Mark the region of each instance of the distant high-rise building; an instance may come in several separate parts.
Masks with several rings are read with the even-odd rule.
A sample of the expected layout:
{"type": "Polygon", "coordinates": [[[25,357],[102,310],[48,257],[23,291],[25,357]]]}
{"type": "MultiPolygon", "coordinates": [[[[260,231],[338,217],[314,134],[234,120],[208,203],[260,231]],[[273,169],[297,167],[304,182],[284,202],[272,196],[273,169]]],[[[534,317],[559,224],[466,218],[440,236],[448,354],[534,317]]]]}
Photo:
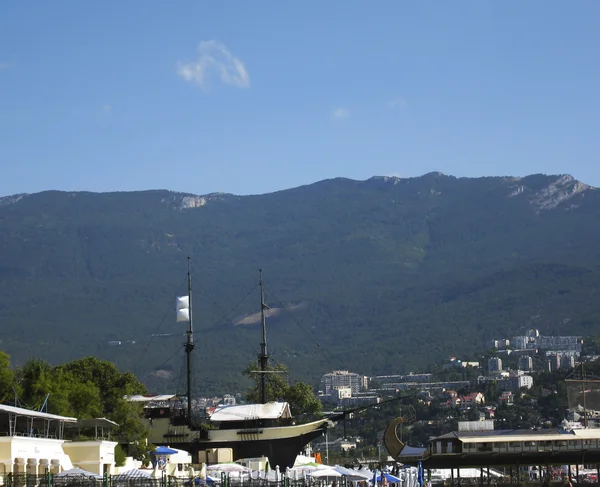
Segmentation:
{"type": "Polygon", "coordinates": [[[582,346],[582,340],[577,336],[539,336],[536,341],[537,346],[545,350],[562,351],[566,351],[581,352],[582,346]]]}
{"type": "Polygon", "coordinates": [[[528,348],[527,346],[529,343],[529,337],[525,336],[514,336],[512,340],[513,347],[517,350],[523,350],[528,348]]]}
{"type": "Polygon", "coordinates": [[[514,390],[518,390],[524,387],[525,387],[530,390],[533,385],[533,379],[531,376],[525,375],[521,375],[519,376],[513,377],[511,378],[513,389],[514,390]]]}
{"type": "Polygon", "coordinates": [[[228,406],[231,406],[236,405],[236,400],[234,396],[227,394],[225,394],[220,403],[220,404],[228,406]]]}
{"type": "Polygon", "coordinates": [[[488,368],[489,372],[499,372],[503,370],[502,365],[502,360],[497,357],[493,357],[488,360],[488,368]]]}
{"type": "Polygon", "coordinates": [[[527,371],[531,371],[533,368],[533,360],[531,356],[520,356],[518,362],[518,368],[521,370],[527,371]]]}
{"type": "Polygon", "coordinates": [[[510,346],[510,340],[506,339],[499,339],[497,340],[491,340],[488,344],[489,348],[502,349],[504,349],[510,346]]]}
{"type": "Polygon", "coordinates": [[[548,356],[549,361],[549,365],[550,371],[556,371],[560,369],[561,368],[561,364],[560,355],[556,354],[552,355],[548,356]]]}
{"type": "Polygon", "coordinates": [[[575,357],[572,355],[565,355],[567,354],[560,356],[560,367],[562,368],[571,369],[575,367],[575,357]]]}
{"type": "Polygon", "coordinates": [[[361,388],[365,386],[365,377],[355,373],[350,372],[346,370],[336,370],[322,376],[321,383],[321,387],[324,394],[331,394],[335,389],[349,387],[353,394],[359,392],[361,388]]]}

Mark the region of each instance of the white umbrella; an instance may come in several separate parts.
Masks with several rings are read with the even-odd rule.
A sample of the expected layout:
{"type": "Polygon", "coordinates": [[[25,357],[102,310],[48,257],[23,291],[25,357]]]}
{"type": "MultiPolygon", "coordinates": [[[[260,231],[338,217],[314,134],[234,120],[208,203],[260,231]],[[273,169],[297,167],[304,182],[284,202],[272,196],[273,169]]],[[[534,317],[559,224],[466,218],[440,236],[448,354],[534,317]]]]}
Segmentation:
{"type": "Polygon", "coordinates": [[[122,472],[117,475],[111,477],[111,481],[117,481],[128,480],[134,478],[145,478],[149,479],[152,478],[150,472],[146,470],[136,469],[138,468],[134,468],[123,472],[122,472]]]}
{"type": "Polygon", "coordinates": [[[227,463],[214,464],[207,467],[207,471],[214,473],[215,471],[220,472],[251,472],[251,469],[237,463],[231,462],[227,463]]]}
{"type": "Polygon", "coordinates": [[[102,476],[85,470],[80,468],[71,468],[73,469],[66,470],[60,473],[54,475],[54,477],[85,477],[89,478],[102,479],[102,476]]]}
{"type": "Polygon", "coordinates": [[[315,471],[310,472],[310,476],[314,478],[337,478],[342,477],[342,474],[330,467],[325,467],[327,468],[322,468],[314,470],[315,471]]]}
{"type": "Polygon", "coordinates": [[[349,469],[342,466],[337,465],[333,468],[337,471],[348,478],[348,480],[353,481],[360,481],[369,480],[372,478],[372,474],[361,471],[349,469]]]}

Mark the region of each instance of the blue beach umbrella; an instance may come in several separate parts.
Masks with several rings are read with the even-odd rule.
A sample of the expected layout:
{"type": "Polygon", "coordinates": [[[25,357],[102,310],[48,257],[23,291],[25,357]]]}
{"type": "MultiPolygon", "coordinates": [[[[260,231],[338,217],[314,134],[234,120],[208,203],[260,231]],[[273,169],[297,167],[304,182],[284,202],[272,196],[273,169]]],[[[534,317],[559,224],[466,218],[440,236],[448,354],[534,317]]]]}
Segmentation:
{"type": "Polygon", "coordinates": [[[179,453],[177,452],[179,451],[163,446],[158,446],[154,452],[154,453],[158,455],[171,455],[179,453]]]}
{"type": "Polygon", "coordinates": [[[378,476],[377,480],[381,482],[383,482],[384,477],[386,479],[388,483],[401,483],[402,481],[400,478],[386,472],[382,472],[381,475],[378,476]]]}
{"type": "Polygon", "coordinates": [[[418,462],[418,485],[421,487],[423,487],[424,483],[423,469],[422,462],[418,462]]]}

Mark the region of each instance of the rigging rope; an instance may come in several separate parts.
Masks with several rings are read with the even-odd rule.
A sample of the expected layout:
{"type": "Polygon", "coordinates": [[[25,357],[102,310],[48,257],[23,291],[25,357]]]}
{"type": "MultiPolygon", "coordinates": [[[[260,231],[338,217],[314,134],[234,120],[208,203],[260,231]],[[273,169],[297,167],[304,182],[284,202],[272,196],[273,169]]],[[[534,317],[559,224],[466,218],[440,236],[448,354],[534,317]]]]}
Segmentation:
{"type": "MultiPolygon", "coordinates": [[[[152,333],[148,336],[148,340],[145,346],[141,351],[136,362],[138,365],[140,364],[139,357],[141,357],[145,354],[149,347],[151,343],[153,335],[158,331],[159,331],[163,324],[167,316],[173,309],[172,298],[168,307],[158,325],[154,331],[154,333],[152,333]]],[[[187,282],[187,274],[183,282],[183,283],[176,287],[179,289],[182,287],[182,284],[187,282]]],[[[136,376],[139,371],[132,371],[136,376]]]]}

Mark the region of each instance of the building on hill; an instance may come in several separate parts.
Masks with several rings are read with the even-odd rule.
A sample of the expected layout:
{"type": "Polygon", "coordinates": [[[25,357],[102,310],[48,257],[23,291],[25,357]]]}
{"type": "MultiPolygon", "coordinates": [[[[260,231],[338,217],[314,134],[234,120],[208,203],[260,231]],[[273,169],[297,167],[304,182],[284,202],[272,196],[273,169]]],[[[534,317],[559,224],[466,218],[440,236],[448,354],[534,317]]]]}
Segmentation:
{"type": "Polygon", "coordinates": [[[510,340],[504,339],[499,339],[497,340],[491,340],[488,344],[489,348],[500,350],[498,349],[505,349],[510,346],[510,340]]]}
{"type": "Polygon", "coordinates": [[[561,351],[572,351],[580,353],[582,348],[583,343],[580,337],[576,336],[541,336],[537,338],[536,342],[539,348],[546,350],[561,351]]]}
{"type": "Polygon", "coordinates": [[[547,352],[546,356],[548,360],[548,367],[550,371],[555,371],[561,369],[570,369],[575,367],[576,363],[576,352],[568,352],[547,352]]]}
{"type": "Polygon", "coordinates": [[[546,336],[540,335],[538,330],[530,330],[527,335],[513,337],[512,342],[516,350],[535,349],[541,349],[556,352],[572,352],[581,353],[583,342],[579,336],[546,336]]]}
{"type": "Polygon", "coordinates": [[[472,361],[463,361],[454,357],[450,357],[449,361],[443,365],[443,369],[460,368],[466,368],[468,367],[479,368],[481,363],[472,361]]]}
{"type": "Polygon", "coordinates": [[[386,384],[395,383],[414,383],[431,382],[434,374],[428,373],[412,373],[406,374],[384,375],[374,376],[370,379],[379,383],[383,386],[386,384]]]}
{"type": "Polygon", "coordinates": [[[488,360],[488,371],[491,373],[499,372],[503,370],[502,361],[503,360],[497,357],[493,357],[488,360]]]}
{"type": "Polygon", "coordinates": [[[511,405],[514,403],[514,399],[513,394],[511,391],[505,391],[500,394],[498,400],[500,404],[511,405]]]}
{"type": "Polygon", "coordinates": [[[560,356],[556,354],[551,354],[553,355],[548,355],[548,361],[549,371],[553,372],[559,370],[561,365],[560,356]]]}
{"type": "Polygon", "coordinates": [[[382,400],[379,396],[373,395],[360,395],[345,397],[340,400],[338,404],[343,407],[354,406],[363,406],[380,403],[382,400]]]}
{"type": "Polygon", "coordinates": [[[361,438],[351,438],[347,439],[341,438],[328,442],[321,442],[313,443],[312,447],[315,452],[335,451],[340,452],[348,452],[356,449],[361,442],[361,438]]]}
{"type": "Polygon", "coordinates": [[[236,405],[236,401],[235,397],[229,394],[225,394],[220,402],[220,405],[225,405],[232,406],[236,405]]]}
{"type": "Polygon", "coordinates": [[[515,392],[522,388],[532,389],[531,388],[534,382],[533,377],[528,375],[523,374],[519,375],[516,375],[500,380],[497,382],[499,390],[504,391],[511,391],[515,392]]]}
{"type": "Polygon", "coordinates": [[[364,376],[344,370],[335,370],[330,373],[324,374],[321,379],[321,390],[326,395],[332,394],[335,389],[342,387],[350,387],[353,394],[358,393],[361,389],[366,388],[367,384],[368,378],[364,376]]]}
{"type": "Polygon", "coordinates": [[[464,408],[470,408],[485,404],[485,398],[482,392],[474,392],[461,397],[461,406],[464,408]]]}
{"type": "Polygon", "coordinates": [[[575,357],[572,355],[562,355],[560,359],[560,365],[561,369],[570,369],[574,368],[576,364],[575,357]]]}
{"type": "Polygon", "coordinates": [[[525,371],[529,371],[533,370],[533,361],[532,357],[528,355],[525,355],[518,358],[518,365],[519,369],[525,371]]]}

